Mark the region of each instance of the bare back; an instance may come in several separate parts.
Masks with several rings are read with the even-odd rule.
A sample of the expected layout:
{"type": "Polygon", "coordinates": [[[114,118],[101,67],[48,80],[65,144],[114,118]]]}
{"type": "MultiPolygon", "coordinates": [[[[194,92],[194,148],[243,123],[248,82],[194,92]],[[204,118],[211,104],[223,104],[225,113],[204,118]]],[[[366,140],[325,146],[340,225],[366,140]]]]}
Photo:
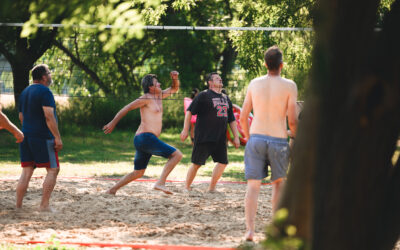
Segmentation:
{"type": "Polygon", "coordinates": [[[152,133],[158,137],[160,136],[162,128],[162,116],[163,112],[162,99],[153,94],[146,94],[140,98],[147,98],[148,100],[145,105],[140,107],[141,123],[135,134],[138,134],[148,132],[152,133]]]}
{"type": "Polygon", "coordinates": [[[250,98],[253,114],[254,115],[250,129],[250,134],[258,134],[267,135],[280,138],[287,138],[287,133],[286,116],[293,112],[295,113],[295,109],[297,96],[297,89],[296,85],[293,81],[277,76],[266,75],[252,80],[249,86],[247,99],[250,98]]]}

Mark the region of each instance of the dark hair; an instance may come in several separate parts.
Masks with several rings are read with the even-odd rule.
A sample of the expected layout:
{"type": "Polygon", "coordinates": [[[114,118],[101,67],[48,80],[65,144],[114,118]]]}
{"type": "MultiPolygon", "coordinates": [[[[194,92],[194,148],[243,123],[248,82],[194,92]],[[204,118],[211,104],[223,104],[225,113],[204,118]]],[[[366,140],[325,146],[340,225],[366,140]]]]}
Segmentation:
{"type": "Polygon", "coordinates": [[[279,48],[276,45],[271,47],[265,52],[264,57],[265,63],[266,63],[269,70],[278,70],[280,66],[280,65],[283,61],[282,57],[282,53],[279,48]]]}
{"type": "Polygon", "coordinates": [[[213,75],[218,75],[218,73],[216,72],[212,72],[208,74],[207,74],[205,79],[206,79],[207,86],[210,84],[208,82],[212,80],[213,75]]]}
{"type": "Polygon", "coordinates": [[[152,86],[153,86],[153,79],[157,79],[157,75],[153,74],[149,74],[144,77],[143,77],[141,82],[144,93],[148,93],[149,91],[149,87],[152,86]]]}
{"type": "Polygon", "coordinates": [[[193,99],[194,99],[195,96],[199,93],[199,89],[197,88],[193,88],[191,94],[190,98],[193,99]]]}
{"type": "Polygon", "coordinates": [[[33,81],[34,80],[41,80],[43,75],[47,75],[49,71],[48,66],[45,64],[40,64],[33,67],[31,74],[32,74],[33,81]]]}

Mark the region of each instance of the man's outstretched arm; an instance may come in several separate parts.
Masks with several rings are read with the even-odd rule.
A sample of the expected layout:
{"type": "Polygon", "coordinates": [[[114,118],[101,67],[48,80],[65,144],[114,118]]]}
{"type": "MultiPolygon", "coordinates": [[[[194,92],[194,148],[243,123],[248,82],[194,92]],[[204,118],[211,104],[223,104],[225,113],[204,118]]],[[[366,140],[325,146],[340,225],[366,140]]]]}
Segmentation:
{"type": "Polygon", "coordinates": [[[22,132],[10,121],[4,113],[0,110],[0,127],[2,127],[12,133],[16,139],[16,142],[19,143],[23,141],[24,140],[24,136],[22,132]]]}
{"type": "Polygon", "coordinates": [[[147,104],[149,100],[143,96],[130,103],[121,109],[115,116],[112,121],[111,121],[103,127],[103,130],[105,134],[108,134],[112,132],[119,121],[130,111],[141,107],[147,104]]]}

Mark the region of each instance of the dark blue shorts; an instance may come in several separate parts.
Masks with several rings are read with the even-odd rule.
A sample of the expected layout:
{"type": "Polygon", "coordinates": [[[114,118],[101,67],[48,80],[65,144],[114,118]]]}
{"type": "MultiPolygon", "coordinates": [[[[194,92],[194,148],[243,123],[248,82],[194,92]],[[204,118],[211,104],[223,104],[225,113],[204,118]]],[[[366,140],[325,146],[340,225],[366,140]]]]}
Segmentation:
{"type": "Polygon", "coordinates": [[[49,139],[33,137],[26,136],[23,142],[19,144],[20,148],[21,167],[39,167],[54,168],[58,168],[59,164],[58,155],[54,148],[54,139],[49,139]]]}
{"type": "Polygon", "coordinates": [[[289,161],[289,152],[290,154],[289,146],[287,140],[283,138],[279,138],[263,135],[255,134],[251,134],[250,138],[246,145],[244,158],[245,162],[245,177],[247,180],[250,179],[260,180],[268,176],[268,164],[271,168],[271,182],[281,178],[286,177],[286,173],[288,169],[289,161]]]}
{"type": "Polygon", "coordinates": [[[134,144],[136,151],[134,162],[134,169],[139,170],[146,169],[149,161],[152,155],[161,156],[165,158],[169,158],[171,154],[177,150],[175,148],[165,143],[157,138],[154,134],[150,133],[142,133],[134,136],[134,144]]]}

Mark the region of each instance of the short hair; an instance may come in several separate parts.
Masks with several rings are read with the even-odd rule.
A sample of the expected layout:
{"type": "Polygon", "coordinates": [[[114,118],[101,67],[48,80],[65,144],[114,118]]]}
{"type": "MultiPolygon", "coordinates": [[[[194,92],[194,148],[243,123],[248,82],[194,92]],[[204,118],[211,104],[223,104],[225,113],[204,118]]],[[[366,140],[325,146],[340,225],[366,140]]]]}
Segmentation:
{"type": "Polygon", "coordinates": [[[33,81],[34,80],[41,80],[43,75],[47,75],[49,70],[48,65],[44,64],[40,64],[33,67],[31,74],[32,74],[33,81]]]}
{"type": "Polygon", "coordinates": [[[210,84],[208,82],[212,80],[213,75],[218,75],[218,73],[216,72],[212,72],[208,74],[207,73],[205,80],[206,78],[206,82],[208,86],[210,84]]]}
{"type": "Polygon", "coordinates": [[[282,56],[283,58],[281,50],[276,46],[276,45],[269,48],[268,49],[265,53],[264,56],[265,63],[266,63],[269,70],[278,70],[280,66],[280,65],[283,61],[282,56]]]}
{"type": "Polygon", "coordinates": [[[153,79],[157,79],[157,75],[153,74],[148,74],[144,77],[143,77],[141,82],[144,93],[148,93],[149,91],[149,87],[153,86],[153,79]]]}

